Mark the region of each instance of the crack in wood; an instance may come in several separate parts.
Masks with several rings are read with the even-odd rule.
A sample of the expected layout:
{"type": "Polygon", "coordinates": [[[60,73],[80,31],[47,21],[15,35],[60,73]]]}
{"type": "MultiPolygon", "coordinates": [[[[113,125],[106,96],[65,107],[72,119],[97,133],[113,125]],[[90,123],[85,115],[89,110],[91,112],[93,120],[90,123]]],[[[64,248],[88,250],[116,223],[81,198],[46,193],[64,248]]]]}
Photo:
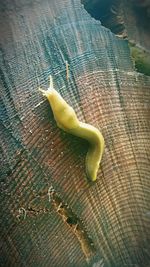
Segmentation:
{"type": "Polygon", "coordinates": [[[69,206],[65,204],[55,191],[51,191],[50,195],[53,209],[60,215],[62,219],[69,227],[73,232],[77,238],[80,244],[82,250],[86,258],[87,262],[96,254],[96,249],[92,240],[89,236],[80,218],[73,212],[69,206]]]}

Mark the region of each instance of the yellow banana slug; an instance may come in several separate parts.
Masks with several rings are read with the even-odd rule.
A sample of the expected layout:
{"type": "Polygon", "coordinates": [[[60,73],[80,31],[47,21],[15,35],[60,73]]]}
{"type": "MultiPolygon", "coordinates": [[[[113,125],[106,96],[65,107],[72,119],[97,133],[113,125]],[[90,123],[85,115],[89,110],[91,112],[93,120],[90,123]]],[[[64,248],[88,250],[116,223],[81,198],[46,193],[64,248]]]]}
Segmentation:
{"type": "Polygon", "coordinates": [[[97,173],[104,149],[104,139],[102,135],[98,129],[91,125],[84,123],[80,122],[77,117],[75,112],[72,107],[68,105],[64,99],[61,96],[53,87],[52,75],[51,77],[50,75],[50,85],[48,89],[46,91],[39,88],[39,90],[44,94],[42,95],[46,96],[49,102],[51,107],[58,127],[71,134],[82,138],[87,140],[89,143],[89,149],[86,156],[86,171],[87,175],[90,180],[95,181],[97,177],[97,173]]]}

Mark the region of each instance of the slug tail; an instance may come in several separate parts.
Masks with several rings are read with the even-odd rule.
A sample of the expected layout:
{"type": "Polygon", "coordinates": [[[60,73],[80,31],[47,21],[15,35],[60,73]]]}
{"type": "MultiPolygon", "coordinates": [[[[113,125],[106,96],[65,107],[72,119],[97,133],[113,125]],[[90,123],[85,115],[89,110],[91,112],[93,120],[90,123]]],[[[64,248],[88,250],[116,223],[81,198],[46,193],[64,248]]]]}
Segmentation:
{"type": "Polygon", "coordinates": [[[95,154],[96,150],[96,147],[94,148],[89,147],[89,149],[86,156],[86,171],[88,179],[94,182],[95,180],[96,182],[97,177],[97,173],[99,168],[100,160],[100,156],[98,153],[97,155],[95,154]]]}
{"type": "Polygon", "coordinates": [[[95,144],[91,144],[87,153],[86,158],[86,170],[88,178],[92,181],[96,181],[97,177],[97,175],[101,161],[104,150],[104,139],[101,133],[99,132],[98,136],[97,134],[93,132],[93,139],[95,134],[95,144]],[[97,142],[96,140],[97,138],[97,142]]]}

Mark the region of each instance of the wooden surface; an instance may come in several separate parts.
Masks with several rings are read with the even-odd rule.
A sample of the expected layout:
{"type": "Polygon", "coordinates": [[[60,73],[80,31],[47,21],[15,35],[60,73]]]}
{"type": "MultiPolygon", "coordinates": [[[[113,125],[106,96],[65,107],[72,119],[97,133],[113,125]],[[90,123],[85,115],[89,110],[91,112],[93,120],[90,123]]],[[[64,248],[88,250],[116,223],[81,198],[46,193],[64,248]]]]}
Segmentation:
{"type": "Polygon", "coordinates": [[[137,267],[148,267],[150,260],[149,256],[150,206],[149,181],[150,173],[150,78],[135,72],[132,63],[127,42],[117,38],[107,29],[101,26],[99,22],[92,19],[78,0],[60,0],[12,1],[1,1],[0,21],[1,27],[0,42],[1,78],[0,82],[1,96],[1,147],[2,153],[0,208],[1,219],[0,226],[1,266],[40,266],[68,267],[72,266],[137,267]],[[91,124],[99,128],[104,136],[106,144],[105,151],[96,183],[92,185],[87,182],[85,171],[85,157],[88,146],[84,141],[66,134],[57,127],[51,110],[47,102],[38,91],[38,85],[47,88],[49,74],[53,75],[55,87],[75,110],[80,120],[91,124]],[[66,80],[66,59],[70,66],[70,80],[66,80]]]}

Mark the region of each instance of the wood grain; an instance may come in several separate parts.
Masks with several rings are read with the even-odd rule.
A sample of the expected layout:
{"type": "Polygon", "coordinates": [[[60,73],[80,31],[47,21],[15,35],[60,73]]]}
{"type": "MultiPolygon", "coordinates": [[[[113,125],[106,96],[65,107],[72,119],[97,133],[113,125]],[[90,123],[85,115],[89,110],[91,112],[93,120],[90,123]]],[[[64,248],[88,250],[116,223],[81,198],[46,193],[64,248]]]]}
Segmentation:
{"type": "Polygon", "coordinates": [[[127,42],[117,38],[107,29],[101,26],[99,22],[92,19],[78,0],[10,1],[1,1],[0,21],[1,27],[0,42],[1,78],[0,82],[1,98],[1,138],[2,166],[0,204],[1,222],[0,226],[1,234],[1,266],[52,266],[57,267],[83,266],[148,267],[149,262],[150,198],[149,190],[150,182],[149,178],[150,174],[150,78],[136,73],[133,67],[127,42]],[[88,144],[63,132],[57,127],[48,103],[37,90],[38,86],[47,88],[49,74],[53,74],[55,87],[65,99],[75,110],[80,120],[92,124],[100,129],[106,141],[106,147],[97,181],[94,185],[90,185],[86,179],[84,162],[88,144]],[[92,247],[88,258],[82,246],[82,237],[76,234],[76,227],[84,231],[85,243],[92,247]],[[66,80],[66,59],[70,67],[70,78],[66,80]],[[76,218],[75,225],[70,221],[76,218]]]}

